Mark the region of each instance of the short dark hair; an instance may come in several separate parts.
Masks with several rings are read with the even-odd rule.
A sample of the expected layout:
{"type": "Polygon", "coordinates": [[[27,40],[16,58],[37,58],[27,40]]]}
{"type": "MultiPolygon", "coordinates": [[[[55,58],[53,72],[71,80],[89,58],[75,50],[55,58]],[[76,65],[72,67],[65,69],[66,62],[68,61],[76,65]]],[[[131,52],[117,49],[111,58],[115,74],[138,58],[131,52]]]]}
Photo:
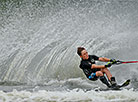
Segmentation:
{"type": "Polygon", "coordinates": [[[86,49],[83,47],[78,47],[77,49],[77,53],[80,57],[81,56],[81,52],[86,49]]]}

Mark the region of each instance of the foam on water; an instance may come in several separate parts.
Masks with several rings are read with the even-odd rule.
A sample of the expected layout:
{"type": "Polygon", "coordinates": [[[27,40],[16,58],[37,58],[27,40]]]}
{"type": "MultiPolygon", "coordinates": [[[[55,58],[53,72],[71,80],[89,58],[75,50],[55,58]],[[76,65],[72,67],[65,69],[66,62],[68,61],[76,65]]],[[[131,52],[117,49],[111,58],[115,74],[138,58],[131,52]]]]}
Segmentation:
{"type": "Polygon", "coordinates": [[[37,92],[22,91],[13,90],[12,92],[8,92],[6,93],[2,91],[0,91],[0,102],[54,102],[52,101],[61,102],[137,102],[138,100],[138,92],[133,91],[133,89],[127,90],[118,91],[96,92],[93,90],[91,90],[86,92],[80,89],[73,89],[75,90],[61,91],[50,91],[40,90],[37,92]]]}
{"type": "Polygon", "coordinates": [[[4,91],[0,91],[0,102],[54,102],[52,101],[59,102],[100,102],[137,102],[138,100],[138,96],[137,98],[138,92],[129,86],[132,86],[130,85],[126,88],[128,89],[124,89],[116,91],[111,90],[107,91],[96,91],[100,88],[106,88],[102,83],[100,86],[100,82],[93,82],[79,78],[72,78],[74,79],[62,80],[50,80],[50,81],[46,83],[42,83],[38,85],[27,85],[7,86],[0,86],[0,89],[4,91]]]}

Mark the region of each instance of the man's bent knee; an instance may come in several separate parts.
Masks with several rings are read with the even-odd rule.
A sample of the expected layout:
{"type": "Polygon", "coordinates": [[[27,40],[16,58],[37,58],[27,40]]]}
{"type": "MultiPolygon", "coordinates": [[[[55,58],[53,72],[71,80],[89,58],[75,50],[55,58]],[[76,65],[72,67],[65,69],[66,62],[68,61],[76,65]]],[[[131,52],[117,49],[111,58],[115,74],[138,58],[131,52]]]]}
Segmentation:
{"type": "Polygon", "coordinates": [[[104,75],[102,71],[97,71],[96,74],[96,76],[103,76],[104,75]]]}
{"type": "Polygon", "coordinates": [[[110,71],[106,68],[100,70],[103,72],[105,72],[110,71]]]}

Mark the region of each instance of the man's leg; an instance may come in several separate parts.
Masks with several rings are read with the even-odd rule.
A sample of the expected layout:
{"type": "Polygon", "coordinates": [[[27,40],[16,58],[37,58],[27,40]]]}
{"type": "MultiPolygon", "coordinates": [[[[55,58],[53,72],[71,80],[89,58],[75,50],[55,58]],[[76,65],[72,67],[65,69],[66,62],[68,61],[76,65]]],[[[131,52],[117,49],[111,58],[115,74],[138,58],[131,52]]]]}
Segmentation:
{"type": "Polygon", "coordinates": [[[106,84],[108,86],[106,87],[111,87],[111,86],[104,75],[103,72],[99,71],[97,71],[96,74],[97,77],[98,75],[102,83],[106,84]]]}
{"type": "Polygon", "coordinates": [[[107,87],[111,87],[111,86],[107,80],[105,76],[100,76],[100,78],[101,82],[107,85],[107,87]]]}
{"type": "Polygon", "coordinates": [[[115,79],[115,77],[112,77],[112,75],[108,69],[106,68],[100,70],[104,73],[105,73],[112,86],[116,86],[117,85],[115,79]]]}
{"type": "Polygon", "coordinates": [[[111,81],[112,74],[110,72],[107,68],[105,68],[100,70],[104,73],[105,73],[109,81],[111,81]]]}

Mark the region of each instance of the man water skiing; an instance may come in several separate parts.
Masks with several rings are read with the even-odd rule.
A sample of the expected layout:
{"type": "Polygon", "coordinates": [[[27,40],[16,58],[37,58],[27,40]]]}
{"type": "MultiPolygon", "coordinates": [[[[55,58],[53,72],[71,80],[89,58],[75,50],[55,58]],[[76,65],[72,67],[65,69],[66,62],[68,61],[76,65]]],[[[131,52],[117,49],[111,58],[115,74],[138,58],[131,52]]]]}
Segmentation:
{"type": "Polygon", "coordinates": [[[114,60],[102,57],[99,57],[95,55],[88,55],[88,52],[84,49],[86,48],[80,47],[78,47],[77,52],[77,53],[82,59],[80,64],[80,68],[82,69],[86,76],[89,80],[95,81],[99,79],[103,82],[102,83],[106,84],[108,88],[109,87],[113,87],[117,86],[117,84],[115,80],[115,77],[112,77],[112,75],[108,69],[107,68],[107,67],[111,67],[111,65],[117,63],[117,62],[114,58],[114,60]],[[95,64],[95,60],[97,61],[108,62],[110,62],[105,65],[97,65],[95,64]],[[106,74],[106,75],[108,79],[107,81],[106,77],[103,75],[106,74]]]}

